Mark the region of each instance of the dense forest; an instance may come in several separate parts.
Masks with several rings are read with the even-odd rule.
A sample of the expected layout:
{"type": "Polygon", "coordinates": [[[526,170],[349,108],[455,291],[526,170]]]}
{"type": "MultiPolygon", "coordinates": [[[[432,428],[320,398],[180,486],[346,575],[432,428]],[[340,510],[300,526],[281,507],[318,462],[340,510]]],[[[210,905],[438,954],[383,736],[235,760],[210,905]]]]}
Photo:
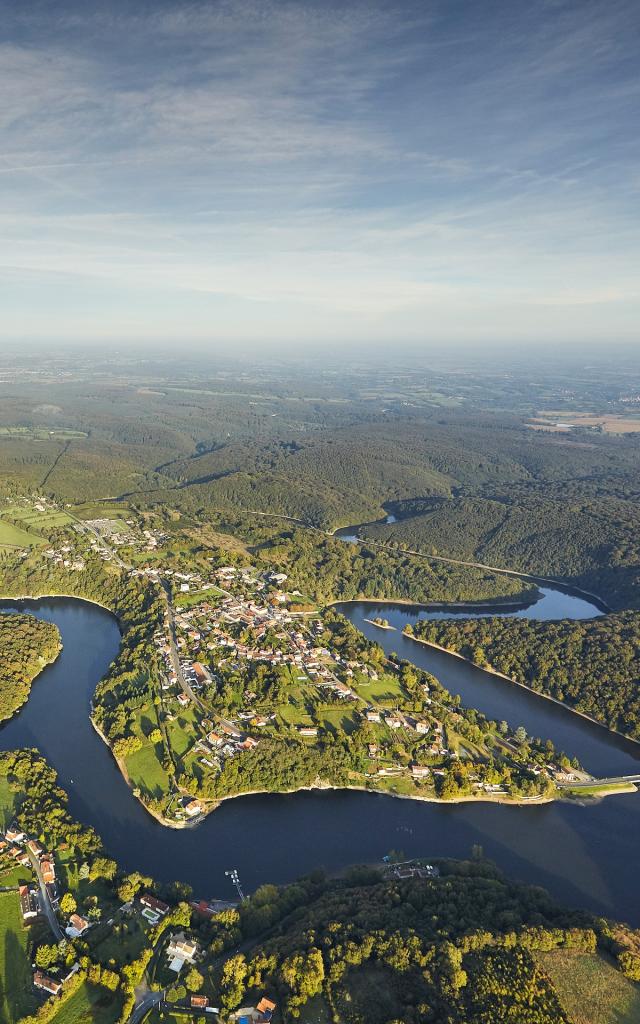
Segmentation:
{"type": "Polygon", "coordinates": [[[28,699],[32,682],[45,666],[55,660],[61,648],[59,631],[55,625],[25,614],[0,614],[0,720],[8,719],[28,699]]]}
{"type": "Polygon", "coordinates": [[[288,585],[320,603],[336,600],[349,600],[368,597],[407,600],[421,603],[454,602],[525,598],[533,593],[532,587],[520,580],[477,569],[434,562],[378,547],[347,543],[299,528],[292,528],[281,531],[255,548],[255,554],[289,575],[288,585]]]}
{"type": "Polygon", "coordinates": [[[517,618],[482,618],[458,622],[451,620],[432,621],[420,620],[411,629],[412,634],[461,654],[481,666],[488,665],[539,692],[546,693],[591,716],[611,727],[640,740],[640,612],[628,611],[585,620],[539,621],[517,618]]]}

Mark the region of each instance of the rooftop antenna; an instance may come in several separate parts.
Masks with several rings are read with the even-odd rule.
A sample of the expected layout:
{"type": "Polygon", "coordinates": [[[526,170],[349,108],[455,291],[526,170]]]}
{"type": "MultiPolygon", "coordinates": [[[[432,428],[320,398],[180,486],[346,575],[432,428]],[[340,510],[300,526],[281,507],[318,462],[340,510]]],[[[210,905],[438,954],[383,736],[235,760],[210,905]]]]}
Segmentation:
{"type": "Polygon", "coordinates": [[[229,877],[236,888],[241,901],[245,899],[241,886],[238,872],[236,868],[225,871],[225,875],[229,877]]]}

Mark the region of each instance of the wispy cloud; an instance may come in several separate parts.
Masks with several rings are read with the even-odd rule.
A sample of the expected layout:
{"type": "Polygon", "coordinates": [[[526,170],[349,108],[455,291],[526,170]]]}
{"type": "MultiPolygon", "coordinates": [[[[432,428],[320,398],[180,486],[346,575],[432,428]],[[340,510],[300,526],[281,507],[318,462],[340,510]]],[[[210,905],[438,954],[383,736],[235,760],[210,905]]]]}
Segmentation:
{"type": "Polygon", "coordinates": [[[0,56],[0,263],[9,276],[7,323],[39,334],[46,318],[71,332],[88,329],[73,301],[79,289],[114,335],[133,319],[146,334],[167,329],[159,308],[169,302],[185,334],[315,336],[318,327],[360,337],[387,333],[456,335],[474,308],[482,321],[477,332],[523,333],[523,310],[541,309],[540,330],[575,337],[594,328],[587,306],[621,307],[616,329],[629,331],[639,297],[633,269],[640,257],[637,204],[638,136],[634,127],[640,88],[636,61],[640,21],[632,1],[487,5],[350,3],[332,6],[297,0],[191,3],[121,4],[115,1],[98,9],[79,3],[10,6],[0,56]],[[24,299],[33,290],[46,317],[24,299]]]}

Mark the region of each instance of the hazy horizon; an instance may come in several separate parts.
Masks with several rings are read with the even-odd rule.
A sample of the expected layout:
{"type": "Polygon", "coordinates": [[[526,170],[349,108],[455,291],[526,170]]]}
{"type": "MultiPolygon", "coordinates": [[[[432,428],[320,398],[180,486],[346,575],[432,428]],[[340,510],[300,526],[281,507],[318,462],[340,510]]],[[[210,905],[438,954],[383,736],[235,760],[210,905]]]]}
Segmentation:
{"type": "Polygon", "coordinates": [[[178,341],[187,350],[237,346],[239,351],[371,347],[409,352],[453,344],[552,346],[635,344],[640,336],[638,131],[640,11],[631,1],[601,2],[378,3],[260,2],[109,2],[98,9],[67,1],[5,5],[0,81],[5,101],[1,124],[2,338],[5,344],[109,343],[127,349],[178,341]]]}

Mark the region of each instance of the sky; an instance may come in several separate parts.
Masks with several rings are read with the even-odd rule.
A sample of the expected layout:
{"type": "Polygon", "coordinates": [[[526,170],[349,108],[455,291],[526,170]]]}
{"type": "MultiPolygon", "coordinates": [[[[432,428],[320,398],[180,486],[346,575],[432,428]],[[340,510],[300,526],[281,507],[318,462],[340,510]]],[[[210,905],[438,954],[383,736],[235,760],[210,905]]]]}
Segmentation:
{"type": "Polygon", "coordinates": [[[30,340],[129,341],[232,346],[246,344],[419,346],[433,342],[570,343],[640,341],[640,7],[635,0],[448,0],[399,3],[235,0],[75,3],[4,0],[0,44],[0,345],[30,340]]]}

